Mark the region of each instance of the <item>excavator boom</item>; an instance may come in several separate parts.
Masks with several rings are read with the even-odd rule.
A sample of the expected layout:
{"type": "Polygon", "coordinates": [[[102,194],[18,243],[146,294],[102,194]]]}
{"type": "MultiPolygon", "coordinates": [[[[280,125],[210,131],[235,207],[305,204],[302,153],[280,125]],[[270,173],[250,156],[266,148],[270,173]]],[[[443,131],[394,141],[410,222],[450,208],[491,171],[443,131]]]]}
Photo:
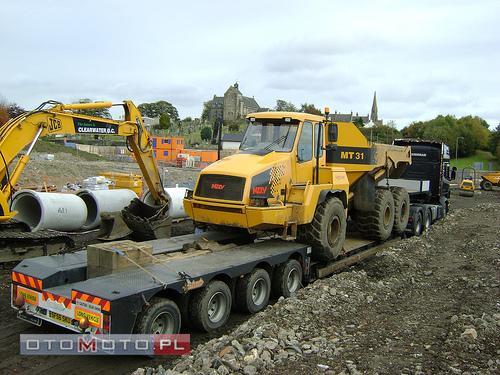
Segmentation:
{"type": "Polygon", "coordinates": [[[9,200],[13,192],[13,187],[18,181],[21,174],[29,160],[31,151],[39,138],[49,135],[64,134],[83,134],[116,135],[126,137],[127,145],[134,155],[154,200],[160,205],[168,205],[168,198],[165,193],[151,145],[149,134],[144,126],[140,112],[130,100],[119,104],[108,102],[65,104],[49,100],[33,110],[10,120],[0,127],[0,221],[6,221],[14,217],[15,213],[10,211],[9,200]],[[125,116],[123,121],[80,114],[71,111],[108,108],[120,104],[124,108],[125,116]],[[20,152],[28,146],[25,155],[20,152]],[[14,160],[19,156],[17,162],[14,160]]]}

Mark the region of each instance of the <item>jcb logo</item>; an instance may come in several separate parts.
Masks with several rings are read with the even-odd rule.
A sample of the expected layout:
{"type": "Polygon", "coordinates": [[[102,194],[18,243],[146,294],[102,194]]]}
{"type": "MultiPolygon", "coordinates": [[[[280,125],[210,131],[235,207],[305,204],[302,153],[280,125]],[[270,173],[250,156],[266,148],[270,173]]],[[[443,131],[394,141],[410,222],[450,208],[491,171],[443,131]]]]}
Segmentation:
{"type": "Polygon", "coordinates": [[[252,190],[252,194],[257,195],[264,195],[266,192],[268,188],[267,186],[254,186],[252,190]]]}
{"type": "Polygon", "coordinates": [[[216,190],[223,190],[225,186],[224,184],[214,183],[211,185],[211,189],[216,190]]]}
{"type": "Polygon", "coordinates": [[[61,120],[60,120],[56,118],[49,118],[48,128],[48,132],[50,133],[58,131],[62,129],[62,125],[61,120]]]}

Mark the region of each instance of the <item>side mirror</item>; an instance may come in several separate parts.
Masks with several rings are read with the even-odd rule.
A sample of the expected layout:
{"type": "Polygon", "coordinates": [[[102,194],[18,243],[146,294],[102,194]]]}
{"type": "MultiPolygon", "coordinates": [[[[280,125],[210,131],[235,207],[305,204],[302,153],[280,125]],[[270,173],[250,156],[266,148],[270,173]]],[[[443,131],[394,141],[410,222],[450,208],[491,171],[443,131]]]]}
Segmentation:
{"type": "Polygon", "coordinates": [[[452,169],[451,174],[451,180],[455,180],[456,178],[456,170],[454,169],[452,169]]]}
{"type": "Polygon", "coordinates": [[[328,141],[331,142],[337,142],[338,138],[338,127],[336,123],[329,123],[328,126],[328,141]]]}

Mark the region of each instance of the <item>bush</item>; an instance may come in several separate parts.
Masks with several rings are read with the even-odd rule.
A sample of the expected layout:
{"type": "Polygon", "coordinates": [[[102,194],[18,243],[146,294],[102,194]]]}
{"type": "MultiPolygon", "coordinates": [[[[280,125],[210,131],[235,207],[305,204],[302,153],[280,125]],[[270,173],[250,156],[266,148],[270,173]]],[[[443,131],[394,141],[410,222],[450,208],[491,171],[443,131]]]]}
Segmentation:
{"type": "Polygon", "coordinates": [[[212,136],[212,129],[209,127],[203,127],[201,131],[201,139],[206,141],[210,141],[212,136]]]}

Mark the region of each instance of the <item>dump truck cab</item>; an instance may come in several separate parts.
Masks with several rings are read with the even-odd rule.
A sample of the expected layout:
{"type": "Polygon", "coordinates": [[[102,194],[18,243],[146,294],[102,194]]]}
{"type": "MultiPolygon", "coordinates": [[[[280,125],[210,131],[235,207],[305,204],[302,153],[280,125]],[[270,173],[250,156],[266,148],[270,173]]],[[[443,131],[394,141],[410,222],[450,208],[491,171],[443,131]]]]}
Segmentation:
{"type": "Polygon", "coordinates": [[[321,190],[337,189],[346,203],[349,190],[349,184],[344,168],[338,168],[334,171],[320,171],[326,162],[325,144],[323,135],[324,117],[305,113],[279,112],[264,112],[247,115],[248,126],[238,153],[222,159],[205,168],[201,173],[191,197],[185,200],[185,210],[199,224],[206,223],[244,228],[252,230],[266,230],[286,227],[291,223],[302,224],[311,220],[314,210],[306,210],[302,203],[305,195],[316,195],[316,201],[321,190]],[[319,183],[315,184],[318,161],[320,169],[319,183]]]}

